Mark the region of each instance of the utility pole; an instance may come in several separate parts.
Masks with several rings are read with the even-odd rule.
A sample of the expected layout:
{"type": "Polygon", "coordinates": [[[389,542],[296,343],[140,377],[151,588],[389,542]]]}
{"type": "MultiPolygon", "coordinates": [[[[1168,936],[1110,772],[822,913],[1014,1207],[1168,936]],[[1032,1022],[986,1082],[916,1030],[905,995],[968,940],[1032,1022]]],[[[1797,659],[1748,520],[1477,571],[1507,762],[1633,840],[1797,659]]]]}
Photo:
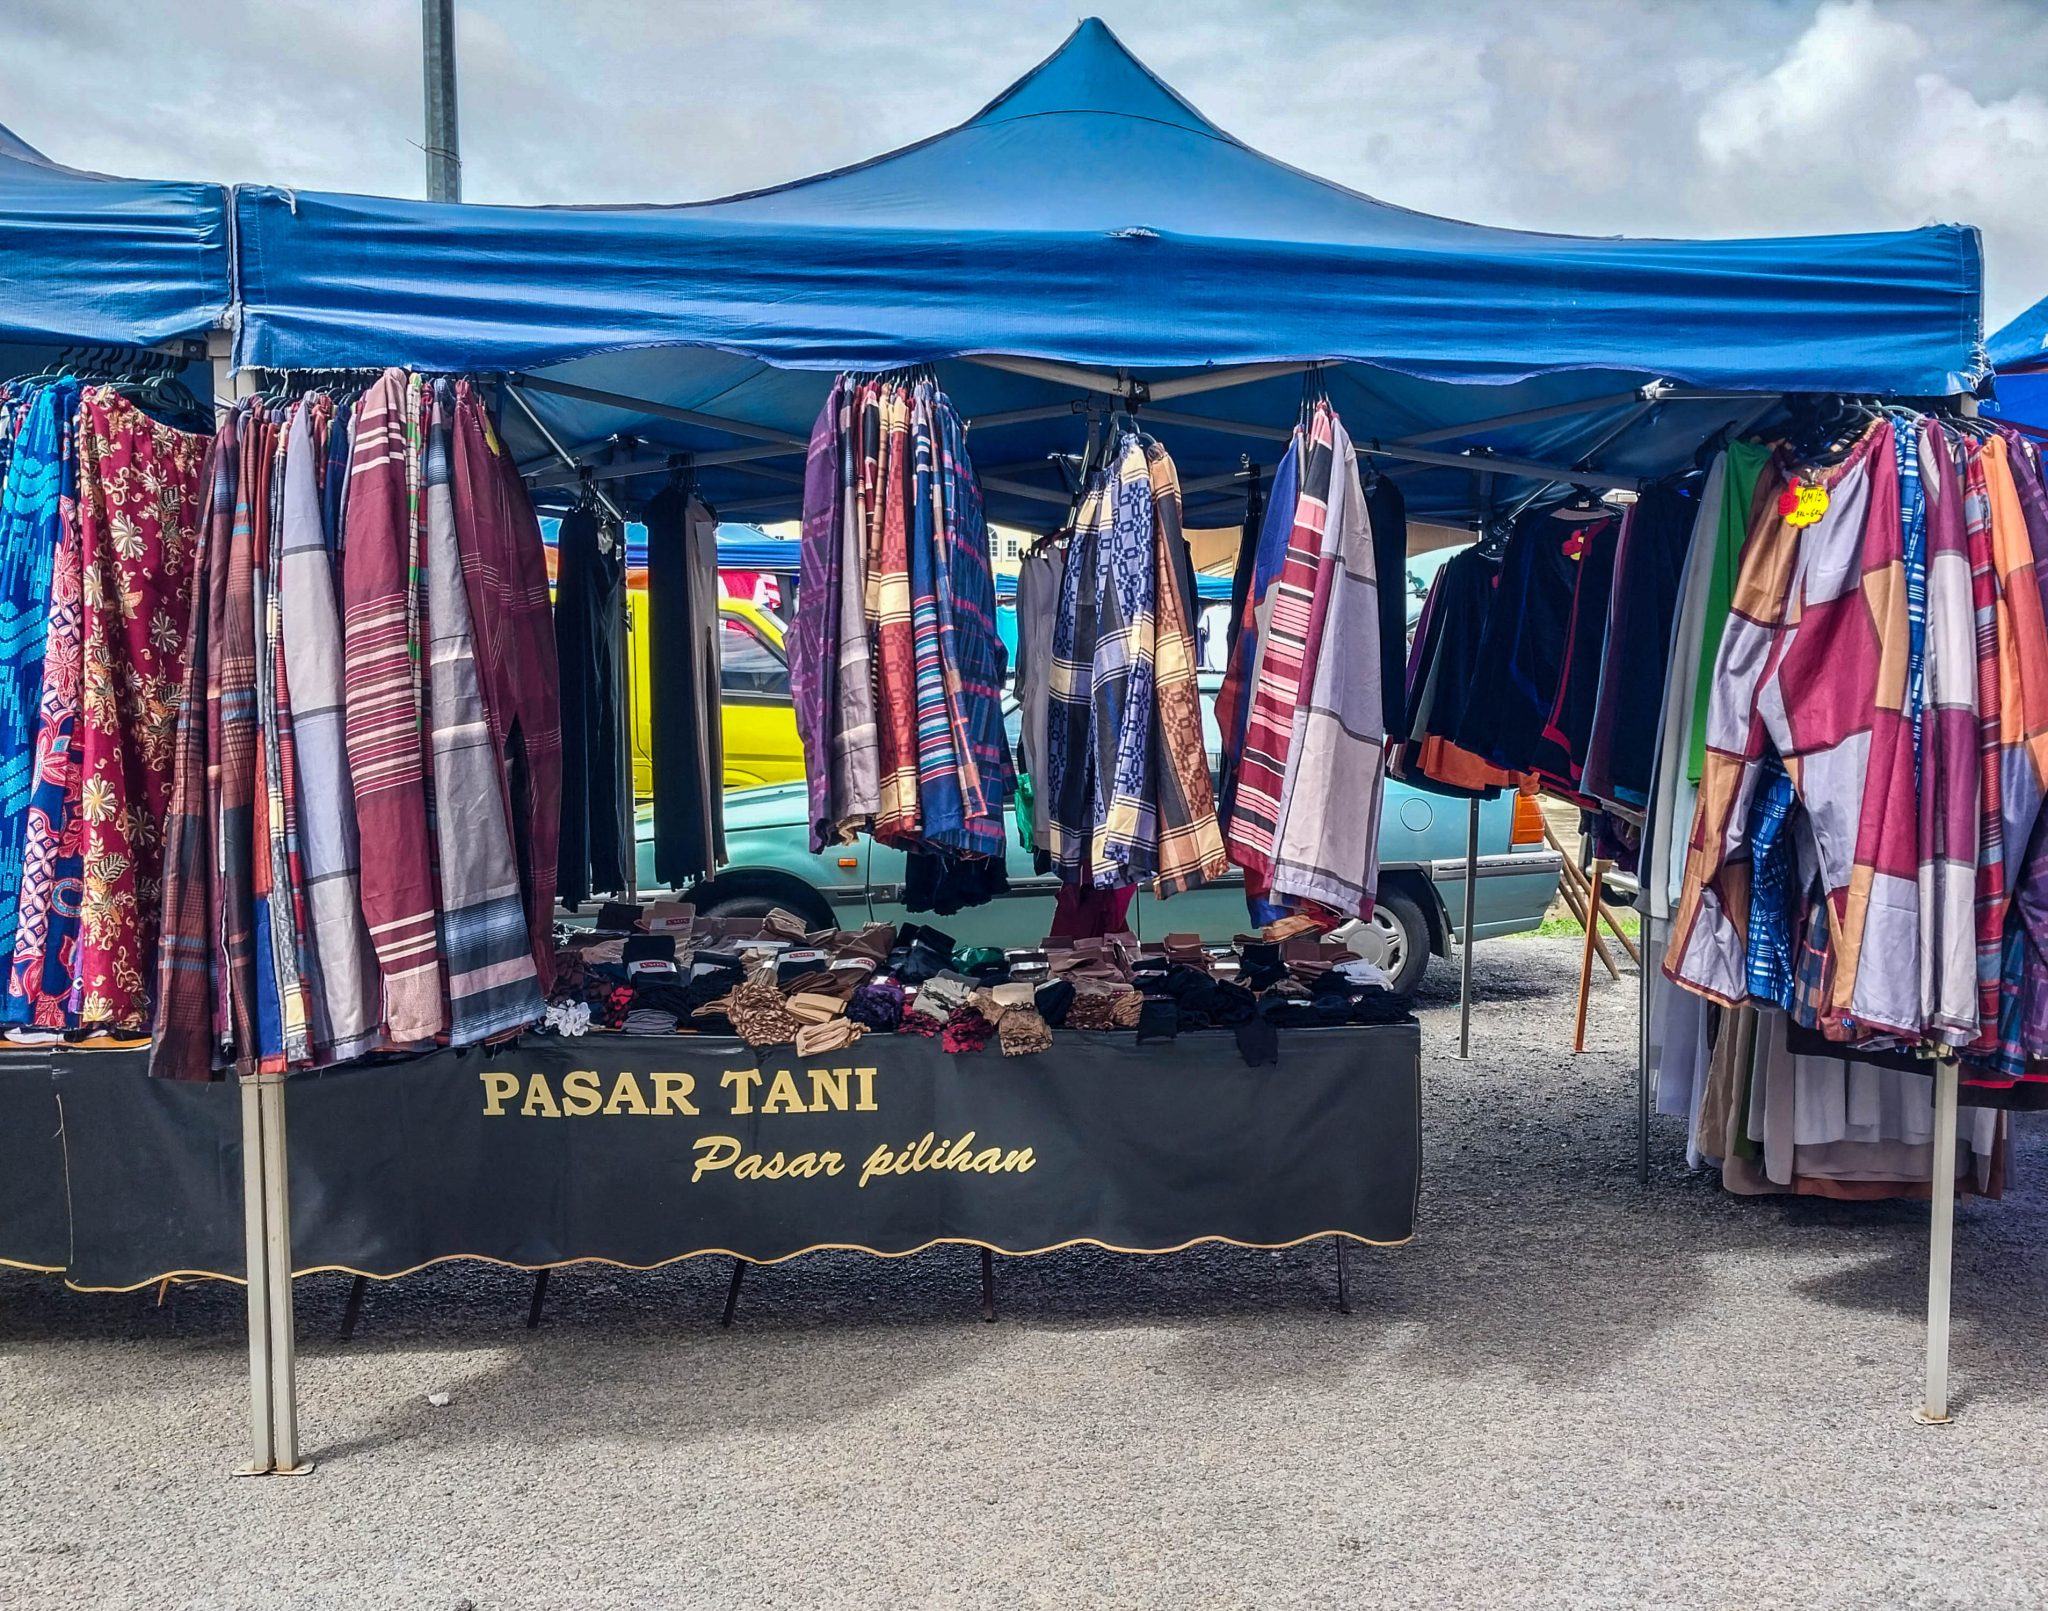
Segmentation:
{"type": "Polygon", "coordinates": [[[423,59],[425,94],[425,143],[428,200],[460,202],[461,190],[453,0],[423,0],[423,59]]]}

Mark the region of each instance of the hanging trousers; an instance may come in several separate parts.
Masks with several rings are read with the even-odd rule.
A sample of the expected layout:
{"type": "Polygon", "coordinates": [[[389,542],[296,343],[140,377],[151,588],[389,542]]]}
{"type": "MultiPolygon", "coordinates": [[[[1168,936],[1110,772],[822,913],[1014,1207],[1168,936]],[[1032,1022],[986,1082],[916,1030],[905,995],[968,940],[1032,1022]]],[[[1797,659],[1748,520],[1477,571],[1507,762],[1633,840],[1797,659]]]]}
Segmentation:
{"type": "Polygon", "coordinates": [[[628,786],[621,720],[624,666],[624,577],[622,533],[595,509],[586,505],[563,517],[558,531],[558,575],[554,625],[561,686],[562,779],[558,887],[562,903],[577,907],[592,895],[614,893],[626,887],[626,858],[631,852],[628,786]]]}

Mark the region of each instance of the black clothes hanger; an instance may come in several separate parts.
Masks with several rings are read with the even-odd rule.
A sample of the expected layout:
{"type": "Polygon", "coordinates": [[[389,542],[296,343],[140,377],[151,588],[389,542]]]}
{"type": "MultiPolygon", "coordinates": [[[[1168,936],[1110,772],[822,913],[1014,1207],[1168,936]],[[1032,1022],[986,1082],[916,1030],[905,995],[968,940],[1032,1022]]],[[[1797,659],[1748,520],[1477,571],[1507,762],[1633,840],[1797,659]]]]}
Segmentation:
{"type": "Polygon", "coordinates": [[[1578,484],[1573,487],[1572,496],[1550,511],[1551,518],[1570,521],[1581,521],[1608,516],[1613,513],[1612,508],[1597,497],[1589,486],[1578,484]]]}

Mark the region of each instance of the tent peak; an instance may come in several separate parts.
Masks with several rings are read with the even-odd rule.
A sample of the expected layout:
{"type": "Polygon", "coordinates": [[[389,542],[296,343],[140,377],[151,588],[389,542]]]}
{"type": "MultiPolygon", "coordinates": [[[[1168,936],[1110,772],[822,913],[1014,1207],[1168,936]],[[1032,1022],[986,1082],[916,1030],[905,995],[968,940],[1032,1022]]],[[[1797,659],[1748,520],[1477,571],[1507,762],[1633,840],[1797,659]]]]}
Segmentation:
{"type": "Polygon", "coordinates": [[[962,127],[982,127],[1032,117],[1065,114],[1119,115],[1138,117],[1236,143],[1234,138],[1216,126],[1138,58],[1100,18],[1085,17],[1051,55],[1003,91],[962,127]]]}

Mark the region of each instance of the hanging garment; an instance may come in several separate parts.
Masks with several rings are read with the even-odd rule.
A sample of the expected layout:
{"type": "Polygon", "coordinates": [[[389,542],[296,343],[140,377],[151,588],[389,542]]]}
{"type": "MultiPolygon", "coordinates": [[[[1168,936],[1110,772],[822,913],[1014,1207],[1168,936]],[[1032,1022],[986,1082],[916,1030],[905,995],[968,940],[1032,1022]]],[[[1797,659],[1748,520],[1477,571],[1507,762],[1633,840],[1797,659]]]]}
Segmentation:
{"type": "MultiPolygon", "coordinates": [[[[381,1021],[381,989],[376,955],[362,917],[354,790],[344,738],[343,639],[336,602],[333,570],[326,543],[315,425],[328,406],[318,395],[297,407],[291,418],[285,461],[278,581],[298,780],[296,807],[305,887],[307,949],[310,957],[311,1051],[316,1062],[348,1061],[375,1048],[381,1021]]],[[[196,678],[188,671],[187,688],[199,692],[187,707],[198,711],[204,698],[204,670],[196,678]]]]}
{"type": "Polygon", "coordinates": [[[546,983],[554,978],[552,934],[560,841],[563,754],[558,665],[544,543],[525,485],[476,391],[465,381],[457,382],[454,475],[464,582],[475,641],[475,662],[498,763],[497,769],[517,861],[537,979],[546,983]]]}
{"type": "MultiPolygon", "coordinates": [[[[855,830],[869,826],[880,807],[880,741],[876,718],[876,667],[869,627],[870,531],[862,499],[861,390],[850,383],[841,386],[836,428],[840,515],[838,659],[831,758],[833,793],[839,815],[831,837],[849,843],[855,830]]],[[[828,607],[826,596],[813,600],[815,607],[828,607]]],[[[807,607],[800,592],[798,609],[807,607]]]]}
{"type": "Polygon", "coordinates": [[[1154,686],[1157,706],[1153,776],[1157,792],[1156,894],[1164,897],[1226,875],[1229,863],[1217,821],[1196,676],[1194,635],[1191,627],[1195,595],[1190,559],[1181,521],[1181,496],[1177,471],[1164,447],[1155,442],[1145,447],[1154,525],[1155,584],[1154,686]]]}
{"type": "Polygon", "coordinates": [[[306,1065],[311,1059],[309,994],[305,982],[303,877],[297,841],[295,755],[282,643],[282,608],[278,585],[287,433],[273,424],[266,428],[267,455],[262,519],[253,544],[259,778],[256,785],[257,943],[259,1005],[268,1007],[260,1068],[266,1074],[306,1065]]]}
{"type": "Polygon", "coordinates": [[[1243,753],[1265,631],[1270,620],[1269,592],[1284,566],[1298,500],[1302,434],[1297,431],[1275,472],[1255,541],[1241,549],[1240,566],[1246,584],[1241,594],[1235,590],[1226,670],[1214,707],[1226,763],[1221,770],[1217,804],[1219,827],[1228,843],[1231,837],[1239,769],[1235,759],[1243,753]]]}
{"type": "MultiPolygon", "coordinates": [[[[717,605],[716,526],[706,507],[678,483],[652,498],[643,514],[648,544],[648,602],[655,878],[662,885],[679,889],[711,875],[725,856],[722,810],[723,772],[720,706],[720,619],[717,605]]],[[[796,688],[796,666],[801,649],[791,656],[792,689],[796,688]]]]}
{"type": "Polygon", "coordinates": [[[1385,742],[1375,553],[1355,454],[1341,421],[1332,419],[1332,489],[1315,592],[1320,607],[1305,650],[1303,694],[1290,747],[1291,761],[1272,867],[1271,893],[1307,900],[1346,916],[1369,917],[1375,898],[1385,742]]]}
{"type": "Polygon", "coordinates": [[[1015,607],[1017,630],[1015,689],[1020,709],[1020,745],[1023,769],[1031,782],[1030,847],[1041,852],[1050,850],[1048,727],[1053,640],[1064,556],[1057,546],[1045,542],[1032,548],[1022,559],[1016,582],[1015,607]]]}
{"type": "Polygon", "coordinates": [[[1610,622],[1601,667],[1586,763],[1579,781],[1585,795],[1641,810],[1648,800],[1655,757],[1663,682],[1645,670],[1666,665],[1689,537],[1700,505],[1676,484],[1660,483],[1644,488],[1630,512],[1616,554],[1610,622]]]}
{"type": "Polygon", "coordinates": [[[1734,591],[1743,549],[1762,498],[1774,496],[1775,478],[1765,476],[1772,455],[1768,445],[1736,440],[1723,453],[1723,489],[1711,552],[1705,559],[1704,598],[1701,606],[1703,627],[1698,658],[1691,675],[1695,689],[1687,775],[1695,786],[1701,781],[1705,753],[1709,700],[1706,693],[1717,662],[1721,637],[1732,615],[1734,591]]]}
{"type": "Polygon", "coordinates": [[[435,383],[424,465],[426,512],[426,616],[430,633],[428,682],[435,835],[438,854],[441,947],[446,966],[450,1045],[460,1047],[532,1024],[544,1016],[493,740],[481,693],[457,528],[452,481],[454,386],[443,379],[435,383]]]}
{"type": "Polygon", "coordinates": [[[1499,560],[1477,546],[1454,555],[1439,571],[1418,624],[1409,667],[1408,730],[1393,764],[1394,773],[1415,787],[1450,796],[1491,798],[1514,783],[1513,775],[1456,746],[1448,735],[1457,731],[1474,688],[1477,655],[1500,573],[1499,560]]]}
{"type": "Polygon", "coordinates": [[[1408,584],[1406,567],[1407,533],[1405,498],[1398,483],[1388,476],[1374,473],[1366,490],[1367,516],[1372,542],[1379,622],[1380,676],[1383,704],[1382,732],[1391,740],[1406,730],[1407,712],[1405,676],[1408,584]]]}
{"type": "Polygon", "coordinates": [[[1621,535],[1634,511],[1620,519],[1586,527],[1582,545],[1574,552],[1569,539],[1564,547],[1576,571],[1554,696],[1535,750],[1535,769],[1565,792],[1576,796],[1590,742],[1612,603],[1615,566],[1621,535]]]}
{"type": "Polygon", "coordinates": [[[1293,735],[1293,716],[1300,703],[1306,675],[1304,663],[1334,466],[1332,410],[1318,405],[1302,453],[1299,495],[1294,506],[1285,557],[1267,593],[1268,616],[1259,626],[1258,647],[1230,820],[1223,825],[1232,860],[1245,870],[1247,899],[1263,899],[1268,890],[1293,735]]]}
{"type": "Polygon", "coordinates": [[[628,860],[634,849],[629,828],[628,760],[623,748],[624,598],[623,533],[591,503],[583,503],[562,518],[557,537],[558,574],[554,621],[561,690],[560,718],[563,743],[562,796],[558,861],[558,894],[563,904],[576,908],[595,894],[611,894],[626,888],[628,860]]]}
{"type": "Polygon", "coordinates": [[[964,424],[945,395],[926,385],[927,402],[936,433],[939,538],[937,555],[940,642],[961,763],[965,811],[965,850],[1000,860],[1005,842],[1004,809],[1014,783],[1014,769],[1004,730],[1002,698],[1006,674],[1005,653],[996,623],[996,600],[983,499],[966,448],[964,424]]]}
{"type": "Polygon", "coordinates": [[[436,923],[438,906],[426,798],[426,740],[418,698],[420,527],[424,512],[419,464],[424,407],[417,378],[389,369],[364,393],[356,414],[343,556],[345,740],[358,814],[362,906],[383,974],[385,1034],[400,1045],[431,1039],[446,1027],[436,923]]]}
{"type": "MultiPolygon", "coordinates": [[[[1903,652],[1885,736],[1874,739],[1870,724],[1883,687],[1881,649],[1874,622],[1888,618],[1890,594],[1897,591],[1898,649],[1904,649],[1902,572],[1892,565],[1866,577],[1861,564],[1864,530],[1874,507],[1897,541],[1896,479],[1889,426],[1867,430],[1842,463],[1805,479],[1826,489],[1826,509],[1811,526],[1794,526],[1776,506],[1743,548],[1742,566],[1714,677],[1707,766],[1702,775],[1686,878],[1667,967],[1679,981],[1731,1006],[1745,996],[1745,946],[1749,901],[1747,854],[1749,813],[1765,749],[1775,747],[1809,812],[1813,857],[1828,904],[1834,951],[1824,1002],[1831,1022],[1844,1018],[1861,935],[1841,933],[1859,864],[1859,826],[1871,754],[1911,735],[1903,723],[1903,652]]],[[[1917,972],[1917,951],[1875,959],[1886,970],[1917,972]]]]}
{"type": "Polygon", "coordinates": [[[83,870],[77,974],[73,992],[80,1021],[125,1030],[147,1027],[161,908],[162,845],[159,828],[168,803],[204,458],[209,439],[160,425],[108,386],[85,391],[78,414],[78,512],[84,607],[80,680],[80,805],[83,870]]]}
{"type": "Polygon", "coordinates": [[[939,525],[936,446],[925,389],[920,387],[911,400],[906,443],[911,465],[910,506],[907,522],[909,589],[913,661],[917,805],[920,837],[932,847],[955,852],[968,848],[966,815],[980,806],[978,777],[959,744],[962,728],[941,639],[939,525]]]}
{"type": "Polygon", "coordinates": [[[920,831],[918,776],[919,746],[910,548],[911,464],[909,460],[909,408],[901,389],[871,384],[862,391],[863,502],[868,512],[869,554],[867,629],[873,643],[880,745],[879,799],[874,826],[874,837],[893,846],[915,843],[920,831]]]}
{"type": "Polygon", "coordinates": [[[1090,477],[1078,506],[1061,577],[1048,696],[1048,757],[1044,791],[1048,800],[1049,856],[1064,882],[1095,883],[1088,855],[1097,818],[1098,792],[1092,685],[1099,614],[1097,603],[1103,533],[1113,518],[1112,478],[1100,469],[1090,477]]]}
{"type": "MultiPolygon", "coordinates": [[[[811,849],[815,853],[838,841],[839,810],[832,757],[841,618],[841,568],[844,558],[842,523],[846,514],[841,485],[839,425],[844,406],[845,380],[835,381],[813,426],[806,459],[799,585],[796,608],[789,635],[789,672],[792,702],[803,752],[808,791],[811,849]]],[[[661,800],[657,789],[657,861],[659,865],[661,800]]],[[[652,588],[652,540],[650,535],[650,593],[652,588]]]]}
{"type": "Polygon", "coordinates": [[[62,380],[32,390],[10,432],[11,451],[0,501],[0,955],[11,956],[18,922],[25,829],[35,778],[35,754],[48,638],[52,563],[62,535],[62,504],[77,497],[72,425],[81,392],[77,382],[62,380]]]}

